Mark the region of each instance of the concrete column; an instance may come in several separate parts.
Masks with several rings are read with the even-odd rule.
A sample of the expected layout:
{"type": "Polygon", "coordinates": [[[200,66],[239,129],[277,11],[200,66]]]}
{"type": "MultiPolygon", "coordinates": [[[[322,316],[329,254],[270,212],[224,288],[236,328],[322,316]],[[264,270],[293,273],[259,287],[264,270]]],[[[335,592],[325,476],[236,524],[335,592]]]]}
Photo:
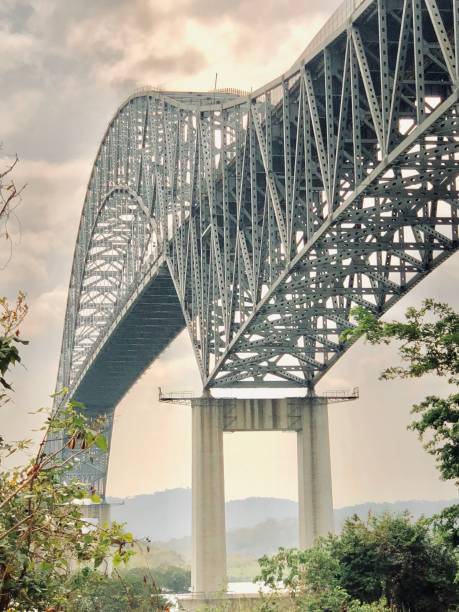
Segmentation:
{"type": "MultiPolygon", "coordinates": [[[[99,527],[102,527],[106,524],[111,525],[111,504],[104,501],[99,504],[82,504],[79,508],[84,518],[87,518],[89,523],[94,525],[96,521],[99,527]]],[[[112,557],[109,557],[104,559],[103,563],[99,566],[98,571],[111,576],[113,569],[112,557]]],[[[71,565],[72,570],[76,570],[81,569],[81,563],[76,560],[72,560],[71,565]]]]}
{"type": "Polygon", "coordinates": [[[301,421],[302,427],[297,434],[298,479],[299,517],[299,545],[301,549],[309,548],[313,545],[315,534],[312,476],[311,412],[310,404],[305,402],[301,421]]]}
{"type": "Polygon", "coordinates": [[[299,539],[301,548],[311,547],[318,536],[334,533],[334,525],[332,491],[327,402],[326,398],[309,398],[305,401],[302,416],[302,428],[298,433],[298,468],[299,490],[299,539]]]}
{"type": "Polygon", "coordinates": [[[223,442],[223,406],[218,400],[210,398],[192,400],[192,546],[193,550],[192,565],[192,592],[197,593],[216,593],[226,589],[227,583],[226,558],[224,479],[223,442]]]}
{"type": "Polygon", "coordinates": [[[90,519],[97,520],[97,524],[101,526],[106,523],[111,524],[111,505],[104,501],[102,503],[96,504],[83,504],[79,507],[84,517],[90,519]]]}
{"type": "Polygon", "coordinates": [[[100,504],[99,524],[102,525],[108,523],[110,526],[111,522],[111,506],[109,503],[103,502],[105,503],[100,504]]]}

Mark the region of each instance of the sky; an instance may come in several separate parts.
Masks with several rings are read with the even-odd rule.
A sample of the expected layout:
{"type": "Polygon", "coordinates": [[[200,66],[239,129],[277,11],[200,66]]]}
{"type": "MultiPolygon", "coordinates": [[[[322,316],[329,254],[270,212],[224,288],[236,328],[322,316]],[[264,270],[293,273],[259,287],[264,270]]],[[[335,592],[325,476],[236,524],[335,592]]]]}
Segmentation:
{"type": "MultiPolygon", "coordinates": [[[[40,417],[29,413],[38,407],[49,405],[56,377],[71,262],[86,186],[98,145],[108,123],[121,102],[137,88],[149,85],[166,89],[212,90],[218,72],[218,86],[254,90],[288,69],[338,4],[338,0],[283,1],[265,0],[83,0],[68,3],[61,0],[2,0],[0,7],[0,139],[4,165],[16,152],[21,160],[14,175],[18,185],[27,184],[21,203],[8,223],[10,241],[0,241],[0,294],[13,298],[21,288],[27,293],[30,312],[21,333],[31,344],[23,350],[23,364],[12,374],[16,390],[13,401],[0,411],[0,430],[10,439],[39,438],[40,417]]],[[[431,456],[427,455],[413,432],[407,431],[410,407],[429,393],[448,392],[436,378],[404,382],[380,382],[377,375],[397,358],[395,347],[371,347],[359,341],[321,382],[319,391],[360,387],[360,398],[355,402],[331,405],[329,413],[334,499],[335,508],[367,501],[393,501],[403,499],[444,499],[456,496],[454,485],[440,481],[431,456]]],[[[184,332],[145,373],[116,409],[108,482],[108,495],[129,496],[191,485],[191,424],[189,407],[163,405],[158,402],[158,389],[200,392],[200,382],[189,339],[184,332]]],[[[225,434],[226,499],[263,495],[297,499],[296,442],[294,433],[225,434]]],[[[424,297],[436,297],[458,308],[459,258],[457,254],[423,281],[389,313],[388,318],[399,318],[408,305],[419,305],[424,297]]]]}

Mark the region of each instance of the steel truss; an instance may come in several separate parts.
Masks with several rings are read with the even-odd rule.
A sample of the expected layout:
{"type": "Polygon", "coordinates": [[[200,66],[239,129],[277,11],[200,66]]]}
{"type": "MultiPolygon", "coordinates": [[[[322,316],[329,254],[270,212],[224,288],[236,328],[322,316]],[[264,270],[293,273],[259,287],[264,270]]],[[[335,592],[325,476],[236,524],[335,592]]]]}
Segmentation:
{"type": "MultiPolygon", "coordinates": [[[[141,298],[141,288],[161,271],[172,280],[193,345],[204,387],[265,386],[312,387],[346,350],[340,333],[350,325],[350,309],[361,304],[379,316],[458,248],[459,68],[459,0],[357,0],[343,5],[288,73],[249,96],[233,91],[202,94],[148,91],[135,94],[117,111],[102,140],[89,183],[78,236],[70,285],[58,382],[76,395],[91,371],[103,362],[101,355],[120,322],[141,298]]],[[[124,358],[121,353],[112,369],[122,371],[124,358]]],[[[141,333],[132,354],[142,349],[141,333]]],[[[139,372],[149,365],[146,359],[139,366],[139,372]]]]}

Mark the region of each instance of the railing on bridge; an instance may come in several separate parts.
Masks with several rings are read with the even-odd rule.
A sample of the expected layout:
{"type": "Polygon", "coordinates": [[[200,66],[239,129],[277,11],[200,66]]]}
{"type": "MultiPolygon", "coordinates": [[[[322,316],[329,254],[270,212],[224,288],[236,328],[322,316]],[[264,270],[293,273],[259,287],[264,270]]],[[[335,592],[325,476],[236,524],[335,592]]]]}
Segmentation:
{"type": "Polygon", "coordinates": [[[332,390],[319,394],[319,396],[327,399],[329,403],[348,401],[359,399],[359,387],[355,387],[351,390],[332,390]]]}
{"type": "Polygon", "coordinates": [[[160,387],[158,389],[159,393],[158,397],[160,402],[176,403],[181,404],[188,404],[193,399],[197,397],[190,391],[175,392],[163,393],[160,387]]]}
{"type": "Polygon", "coordinates": [[[311,58],[324,48],[326,44],[336,37],[347,25],[349,20],[357,8],[363,4],[366,0],[345,0],[332,15],[313,38],[304,51],[295,63],[294,66],[311,58]]]}
{"type": "MultiPolygon", "coordinates": [[[[355,387],[351,390],[330,390],[319,394],[319,397],[326,398],[329,403],[335,403],[359,399],[359,387],[355,387]]],[[[159,393],[158,397],[160,402],[183,404],[187,404],[194,399],[199,399],[191,391],[171,392],[163,393],[160,387],[158,389],[159,393]]]]}

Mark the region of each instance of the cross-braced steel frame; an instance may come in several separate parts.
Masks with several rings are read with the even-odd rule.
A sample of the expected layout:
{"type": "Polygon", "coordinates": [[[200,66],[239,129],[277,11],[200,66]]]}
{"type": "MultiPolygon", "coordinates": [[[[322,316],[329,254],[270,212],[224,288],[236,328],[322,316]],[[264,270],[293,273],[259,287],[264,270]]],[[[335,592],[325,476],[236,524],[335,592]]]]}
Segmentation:
{"type": "Polygon", "coordinates": [[[350,308],[360,304],[379,316],[458,248],[459,70],[459,0],[354,0],[345,3],[286,74],[250,95],[235,91],[200,93],[143,91],[130,97],[116,112],[100,145],[88,187],[76,247],[68,299],[58,383],[96,412],[112,412],[117,402],[150,363],[184,327],[188,328],[204,387],[267,386],[312,387],[346,350],[340,333],[350,325],[350,308]]]}

